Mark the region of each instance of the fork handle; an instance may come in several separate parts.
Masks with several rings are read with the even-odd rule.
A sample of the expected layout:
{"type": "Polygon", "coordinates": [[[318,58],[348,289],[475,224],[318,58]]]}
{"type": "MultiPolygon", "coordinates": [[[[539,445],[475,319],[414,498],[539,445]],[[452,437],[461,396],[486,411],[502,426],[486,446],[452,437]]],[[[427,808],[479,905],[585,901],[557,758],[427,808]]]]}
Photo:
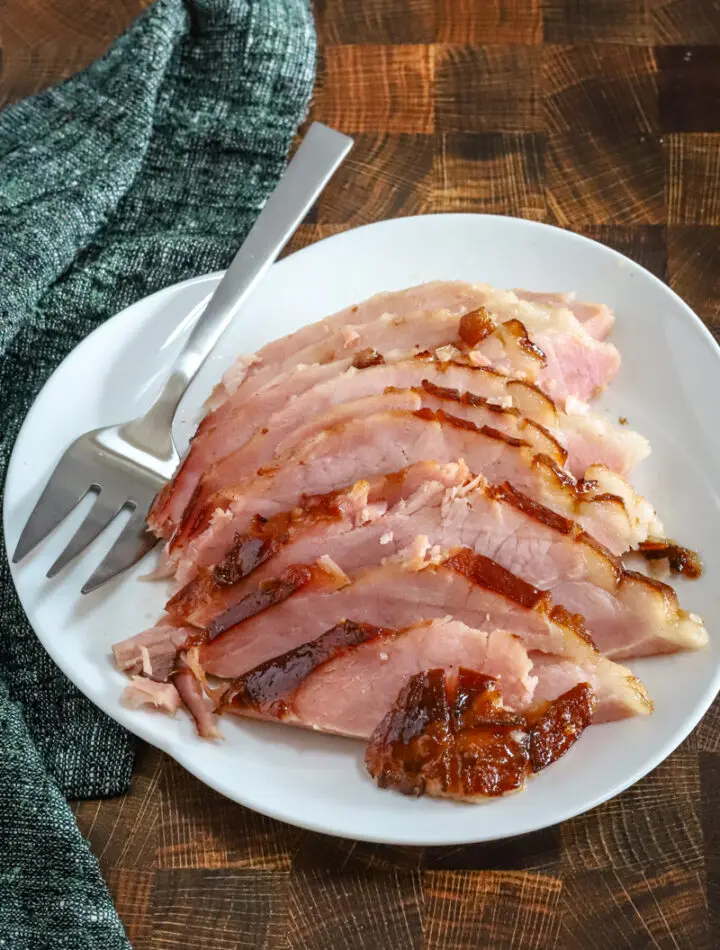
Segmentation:
{"type": "Polygon", "coordinates": [[[162,430],[169,432],[176,409],[186,389],[235,315],[275,260],[352,146],[352,139],[316,121],[311,126],[304,139],[194,326],[183,349],[174,362],[167,382],[148,412],[133,424],[135,440],[156,445],[162,430]]]}

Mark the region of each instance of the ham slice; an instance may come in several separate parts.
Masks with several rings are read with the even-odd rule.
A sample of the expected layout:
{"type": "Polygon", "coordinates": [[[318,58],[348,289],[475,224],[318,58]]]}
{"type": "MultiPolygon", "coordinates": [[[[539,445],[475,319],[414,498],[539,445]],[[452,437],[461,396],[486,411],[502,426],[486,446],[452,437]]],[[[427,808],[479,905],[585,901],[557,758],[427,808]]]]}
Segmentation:
{"type": "Polygon", "coordinates": [[[420,468],[379,480],[372,486],[373,510],[368,509],[368,483],[314,502],[310,507],[288,512],[255,527],[249,535],[239,538],[217,571],[205,570],[171,599],[166,608],[173,621],[207,627],[215,617],[243,599],[264,580],[279,575],[292,564],[311,563],[327,554],[347,575],[372,566],[410,546],[418,535],[427,537],[430,545],[446,549],[465,546],[493,560],[526,582],[551,593],[554,601],[583,616],[586,626],[601,652],[616,660],[703,647],[708,635],[700,619],[680,609],[674,589],[642,574],[624,569],[622,562],[583,531],[575,522],[561,517],[508,486],[492,486],[481,478],[463,477],[463,471],[426,463],[420,468]],[[273,552],[259,561],[253,551],[273,552]],[[398,492],[397,483],[405,479],[406,492],[398,492]],[[371,516],[358,519],[359,511],[371,516]],[[238,571],[238,562],[247,568],[238,571]]]}
{"type": "MultiPolygon", "coordinates": [[[[223,695],[222,708],[240,715],[271,719],[356,738],[368,738],[394,702],[400,690],[411,677],[429,668],[457,669],[463,666],[496,679],[506,705],[520,713],[541,712],[551,697],[552,701],[577,685],[576,669],[561,664],[553,675],[553,657],[536,665],[536,655],[505,630],[477,630],[456,619],[443,618],[432,621],[423,621],[398,630],[343,620],[317,639],[258,666],[231,681],[223,695]]],[[[617,713],[608,696],[611,690],[627,693],[621,681],[629,672],[604,661],[596,668],[595,679],[606,697],[594,720],[600,722],[605,709],[617,713]],[[612,687],[609,681],[615,673],[619,676],[612,687]]],[[[623,713],[645,715],[652,709],[640,686],[623,713]]]]}
{"type": "Polygon", "coordinates": [[[392,788],[404,794],[454,798],[466,802],[475,802],[521,790],[531,770],[530,739],[525,718],[504,706],[497,681],[473,670],[462,667],[457,670],[431,669],[414,674],[402,688],[391,709],[373,731],[366,750],[365,763],[369,773],[381,788],[392,788]]]}
{"type": "Polygon", "coordinates": [[[617,369],[620,359],[614,347],[595,341],[570,309],[530,303],[509,292],[457,282],[436,282],[393,294],[381,295],[265,346],[252,361],[242,356],[240,369],[231,372],[233,394],[204,419],[176,476],[155,501],[147,520],[156,535],[167,538],[179,521],[203,470],[247,442],[256,429],[265,427],[272,413],[314,384],[351,368],[354,359],[371,347],[382,352],[387,363],[424,350],[453,349],[452,343],[471,349],[470,356],[501,369],[543,381],[544,388],[563,399],[569,394],[586,400],[603,388],[617,369]],[[532,321],[539,348],[528,337],[519,312],[532,321]],[[484,307],[483,330],[478,332],[477,308],[484,307]],[[492,334],[485,336],[494,321],[502,325],[492,334]],[[541,346],[544,340],[551,354],[550,363],[541,346]]]}
{"type": "Polygon", "coordinates": [[[204,679],[186,654],[177,657],[173,681],[184,704],[195,722],[198,733],[201,737],[212,739],[219,738],[220,734],[217,727],[214,702],[206,693],[204,687],[204,679]]]}
{"type": "Polygon", "coordinates": [[[178,649],[184,645],[188,638],[188,628],[175,626],[167,622],[161,622],[155,626],[113,645],[113,653],[117,667],[130,674],[142,673],[158,681],[166,681],[173,670],[178,649]]]}
{"type": "MultiPolygon", "coordinates": [[[[552,299],[554,295],[542,295],[541,300],[531,293],[520,296],[512,291],[498,290],[488,285],[436,281],[393,293],[379,295],[271,343],[259,351],[251,365],[244,356],[240,371],[231,373],[230,387],[235,391],[243,390],[245,398],[293,367],[295,363],[324,363],[349,347],[363,348],[371,345],[384,352],[375,340],[371,328],[383,323],[399,325],[412,322],[419,326],[426,315],[439,312],[458,317],[483,308],[498,324],[529,317],[532,324],[528,330],[547,339],[553,335],[571,336],[594,354],[596,367],[593,372],[591,360],[586,361],[585,370],[590,369],[591,378],[583,381],[579,372],[573,372],[580,387],[573,395],[587,399],[598,387],[602,388],[617,369],[619,358],[616,350],[598,342],[587,331],[574,312],[575,305],[552,299]]],[[[551,366],[548,378],[558,377],[554,388],[561,388],[558,380],[568,377],[568,366],[561,371],[551,366]]],[[[554,354],[562,354],[568,347],[557,339],[551,347],[554,354]]],[[[437,345],[421,338],[415,341],[430,350],[437,345]]],[[[534,340],[542,349],[542,340],[534,340]]]]}
{"type": "Polygon", "coordinates": [[[641,710],[643,689],[625,668],[599,656],[579,621],[560,607],[553,607],[549,595],[529,586],[489,560],[463,549],[435,564],[421,560],[406,559],[362,572],[346,583],[320,566],[298,567],[264,589],[278,594],[276,601],[258,612],[255,600],[241,602],[209,625],[211,640],[200,647],[200,663],[207,673],[224,678],[236,678],[256,666],[320,636],[343,618],[374,626],[405,627],[420,618],[428,620],[451,616],[473,627],[505,629],[517,636],[527,650],[539,651],[566,659],[568,671],[583,669],[583,680],[595,684],[602,710],[607,707],[615,717],[622,708],[628,716],[641,710]]]}
{"type": "Polygon", "coordinates": [[[217,493],[200,511],[191,511],[174,538],[169,553],[178,562],[177,579],[182,585],[192,578],[200,567],[218,563],[236,535],[246,530],[254,514],[268,517],[296,505],[304,494],[323,494],[353,483],[360,477],[386,474],[427,458],[446,463],[461,459],[492,482],[508,481],[538,502],[565,516],[572,517],[617,555],[646,539],[650,535],[662,537],[662,530],[650,505],[619,477],[599,466],[589,468],[585,482],[577,483],[545,456],[534,455],[527,442],[511,438],[490,427],[477,428],[474,424],[446,413],[423,410],[381,412],[327,429],[295,449],[291,457],[259,477],[230,490],[217,493]]]}
{"type": "Polygon", "coordinates": [[[513,291],[519,299],[551,308],[564,308],[569,309],[591,336],[598,340],[605,339],[614,325],[615,319],[614,313],[607,305],[587,302],[577,301],[573,293],[552,293],[534,292],[517,289],[513,291]]]}
{"type": "MultiPolygon", "coordinates": [[[[250,440],[225,456],[204,474],[201,488],[193,503],[198,506],[215,489],[251,476],[260,468],[271,465],[274,459],[290,452],[294,446],[332,425],[367,414],[373,409],[372,398],[382,393],[410,388],[420,394],[423,407],[443,408],[457,416],[495,427],[509,435],[526,439],[537,452],[543,452],[577,477],[582,477],[589,466],[598,462],[623,475],[650,452],[646,439],[629,430],[611,426],[601,415],[579,413],[571,416],[557,409],[552,401],[531,383],[510,378],[490,369],[431,359],[415,358],[392,364],[377,364],[360,371],[352,368],[327,382],[311,388],[271,416],[250,440]]],[[[228,447],[236,444],[232,430],[228,435],[228,447]]]]}
{"type": "MultiPolygon", "coordinates": [[[[167,537],[181,518],[201,476],[206,469],[246,443],[256,431],[265,428],[271,415],[314,384],[367,363],[367,353],[382,350],[385,360],[391,363],[442,347],[457,355],[458,349],[450,344],[457,341],[461,319],[444,311],[425,314],[417,321],[407,318],[380,321],[366,330],[361,342],[346,358],[328,341],[324,341],[322,351],[297,355],[289,367],[265,381],[263,376],[256,376],[238,391],[237,395],[202,420],[185,458],[173,479],[158,495],[148,515],[148,525],[158,536],[167,537]]],[[[543,354],[532,345],[522,325],[514,319],[482,337],[467,355],[486,364],[491,362],[505,371],[519,372],[528,377],[536,377],[544,361],[543,354]]],[[[336,332],[341,335],[350,332],[346,326],[336,332]]]]}
{"type": "Polygon", "coordinates": [[[342,621],[316,639],[254,668],[229,683],[222,699],[222,708],[237,714],[269,719],[278,718],[288,723],[356,738],[368,738],[394,701],[407,679],[426,668],[440,665],[449,668],[463,665],[492,676],[500,683],[506,701],[512,708],[523,709],[532,705],[537,680],[532,674],[533,663],[523,645],[512,635],[503,630],[483,631],[470,628],[460,621],[446,618],[414,624],[400,631],[349,621],[342,621]],[[322,695],[328,687],[332,702],[322,701],[322,695]]]}

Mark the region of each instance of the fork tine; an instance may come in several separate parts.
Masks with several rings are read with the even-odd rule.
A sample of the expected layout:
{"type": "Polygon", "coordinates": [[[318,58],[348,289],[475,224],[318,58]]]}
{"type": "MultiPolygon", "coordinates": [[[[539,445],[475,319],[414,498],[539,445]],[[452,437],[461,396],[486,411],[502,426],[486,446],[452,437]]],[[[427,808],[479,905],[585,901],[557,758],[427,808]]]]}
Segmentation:
{"type": "Polygon", "coordinates": [[[130,520],[123,530],[114,544],[98,567],[80,590],[84,595],[97,589],[123,571],[131,567],[136,563],[157,544],[159,539],[152,534],[145,526],[145,518],[146,510],[140,511],[135,509],[130,520]]]}
{"type": "Polygon", "coordinates": [[[125,502],[114,500],[105,492],[101,490],[92,508],[65,548],[47,572],[46,577],[51,578],[55,576],[72,560],[97,538],[100,533],[110,524],[122,508],[125,502]]]}
{"type": "Polygon", "coordinates": [[[59,474],[63,461],[62,459],[49,479],[24,527],[12,558],[13,563],[20,561],[42,541],[66,518],[88,491],[90,486],[80,480],[67,479],[63,472],[59,474]],[[78,488],[79,483],[84,487],[78,488]]]}

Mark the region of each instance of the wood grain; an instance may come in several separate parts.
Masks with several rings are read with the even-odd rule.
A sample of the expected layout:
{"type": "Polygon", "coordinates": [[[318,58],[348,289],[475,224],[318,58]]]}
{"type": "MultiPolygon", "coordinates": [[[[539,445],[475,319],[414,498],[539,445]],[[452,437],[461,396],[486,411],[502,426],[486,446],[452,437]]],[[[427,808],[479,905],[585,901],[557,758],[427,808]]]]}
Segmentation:
{"type": "Polygon", "coordinates": [[[667,215],[669,224],[700,225],[720,225],[720,133],[698,133],[694,134],[674,134],[667,137],[666,142],[667,171],[666,176],[667,198],[667,215]]]}
{"type": "Polygon", "coordinates": [[[547,43],[570,43],[574,44],[595,43],[641,44],[653,42],[654,37],[649,0],[542,0],[544,38],[547,43]]]}
{"type": "Polygon", "coordinates": [[[609,127],[603,134],[580,131],[548,135],[546,151],[546,176],[545,183],[549,221],[571,229],[581,229],[590,225],[613,224],[621,225],[658,224],[665,220],[665,184],[662,145],[658,138],[641,133],[630,135],[609,127]]]}
{"type": "Polygon", "coordinates": [[[426,939],[426,950],[464,950],[468,948],[513,948],[517,950],[544,950],[555,946],[560,923],[557,912],[563,885],[559,878],[541,874],[487,871],[462,874],[443,872],[426,872],[424,876],[426,939]]]}
{"type": "Polygon", "coordinates": [[[545,175],[545,137],[534,133],[447,133],[441,137],[439,152],[435,153],[430,208],[433,212],[505,213],[542,221],[546,214],[545,175]]]}
{"type": "Polygon", "coordinates": [[[315,96],[315,117],[344,132],[432,132],[434,127],[434,106],[432,92],[433,65],[432,48],[424,45],[389,46],[373,45],[330,46],[326,49],[319,83],[315,96]]]}
{"type": "MultiPolygon", "coordinates": [[[[311,115],[354,135],[356,146],[291,242],[288,253],[354,226],[397,215],[467,211],[509,214],[560,224],[616,248],[671,284],[720,338],[720,2],[706,0],[314,0],[320,47],[318,81],[311,115]]],[[[720,701],[686,742],[650,775],[614,800],[555,828],[496,843],[417,849],[360,843],[294,829],[226,801],[157,751],[142,747],[131,793],[118,800],[72,804],[80,827],[97,855],[135,950],[237,950],[646,950],[715,950],[720,932],[720,701]]],[[[89,64],[151,0],[7,0],[0,4],[0,104],[38,90],[89,64]]]]}
{"type": "Polygon", "coordinates": [[[528,43],[533,44],[542,42],[542,13],[540,0],[437,0],[437,38],[439,42],[474,45],[494,43],[513,44],[528,43]]]}
{"type": "Polygon", "coordinates": [[[704,225],[690,226],[669,226],[667,235],[669,280],[671,287],[692,306],[715,334],[720,333],[720,228],[704,225]]]}
{"type": "Polygon", "coordinates": [[[715,950],[717,934],[711,933],[706,908],[703,876],[701,872],[672,868],[660,873],[647,868],[643,871],[609,869],[605,871],[569,876],[565,878],[561,913],[562,927],[557,950],[605,950],[622,947],[655,948],[659,950],[675,950],[679,947],[700,950],[715,950]]]}
{"type": "Polygon", "coordinates": [[[437,46],[434,51],[435,91],[435,128],[442,132],[465,132],[534,130],[540,128],[542,123],[540,90],[542,51],[538,46],[514,44],[471,47],[467,46],[437,46]],[[482,103],[482,109],[477,108],[477,103],[482,103]]]}
{"type": "Polygon", "coordinates": [[[370,871],[359,873],[346,872],[306,871],[296,869],[290,876],[288,943],[289,950],[363,950],[375,947],[387,947],[396,950],[421,950],[423,943],[421,904],[423,899],[419,874],[390,871],[382,873],[370,871]]]}
{"type": "Polygon", "coordinates": [[[161,775],[164,756],[157,750],[141,742],[138,749],[131,794],[110,800],[73,802],[73,810],[83,836],[87,838],[103,869],[119,868],[126,869],[151,867],[155,860],[161,796],[161,775]]]}
{"type": "Polygon", "coordinates": [[[279,871],[205,870],[163,870],[156,873],[152,918],[152,950],[173,950],[180,947],[195,950],[275,950],[283,944],[287,928],[287,910],[288,872],[279,871]]]}
{"type": "Polygon", "coordinates": [[[164,762],[160,829],[158,837],[157,865],[162,868],[224,868],[287,869],[301,832],[243,807],[210,790],[173,761],[167,758],[164,762]]]}
{"type": "Polygon", "coordinates": [[[700,820],[700,783],[697,754],[681,748],[642,781],[618,797],[562,825],[563,865],[574,873],[585,870],[608,869],[652,869],[656,871],[679,868],[695,871],[703,867],[703,838],[700,820]]]}

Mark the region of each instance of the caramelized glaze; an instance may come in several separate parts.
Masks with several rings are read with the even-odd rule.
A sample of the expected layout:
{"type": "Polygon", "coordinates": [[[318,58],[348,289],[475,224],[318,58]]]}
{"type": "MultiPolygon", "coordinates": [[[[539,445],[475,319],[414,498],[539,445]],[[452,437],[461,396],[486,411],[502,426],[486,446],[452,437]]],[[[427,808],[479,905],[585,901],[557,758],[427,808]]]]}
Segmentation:
{"type": "Polygon", "coordinates": [[[385,633],[380,627],[344,620],[318,638],[263,663],[231,682],[223,698],[223,705],[232,705],[235,711],[250,709],[280,719],[287,713],[289,697],[312,672],[324,663],[353,647],[385,633]]]}
{"type": "Polygon", "coordinates": [[[533,725],[530,736],[530,753],[533,771],[538,772],[554,762],[567,752],[591,722],[596,705],[596,697],[588,683],[580,683],[549,704],[533,725]]]}
{"type": "Polygon", "coordinates": [[[520,579],[494,561],[467,548],[463,548],[451,555],[443,562],[443,566],[450,568],[465,577],[473,583],[498,593],[529,609],[534,609],[540,603],[549,604],[551,599],[549,594],[520,579]]]}
{"type": "Polygon", "coordinates": [[[263,581],[252,591],[235,604],[215,617],[207,627],[210,639],[214,638],[248,618],[285,600],[298,590],[308,585],[315,578],[316,570],[314,566],[300,565],[292,565],[277,578],[263,581]]]}
{"type": "Polygon", "coordinates": [[[460,340],[469,348],[473,348],[494,331],[497,325],[495,320],[491,317],[486,308],[481,306],[474,310],[468,312],[460,318],[458,332],[460,340]]]}
{"type": "Polygon", "coordinates": [[[664,540],[660,541],[644,541],[639,546],[639,551],[646,560],[650,561],[654,560],[667,559],[672,573],[681,574],[690,579],[696,579],[702,576],[704,568],[702,560],[698,553],[681,546],[672,540],[664,540]]]}
{"type": "Polygon", "coordinates": [[[385,360],[383,355],[379,353],[372,347],[368,347],[357,352],[351,364],[355,369],[363,369],[378,365],[384,364],[385,360]]]}

